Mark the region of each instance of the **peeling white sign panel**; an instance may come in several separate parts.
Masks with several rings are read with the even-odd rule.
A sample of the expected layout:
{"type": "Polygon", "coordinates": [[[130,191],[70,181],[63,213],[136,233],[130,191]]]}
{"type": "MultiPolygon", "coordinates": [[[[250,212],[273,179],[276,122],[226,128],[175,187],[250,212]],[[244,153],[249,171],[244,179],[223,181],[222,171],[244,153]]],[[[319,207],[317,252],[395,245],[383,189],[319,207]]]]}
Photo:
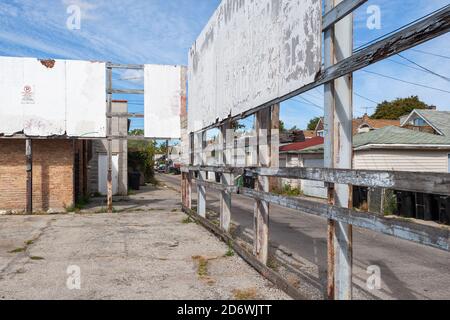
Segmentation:
{"type": "Polygon", "coordinates": [[[36,137],[61,136],[78,137],[106,137],[106,111],[105,64],[84,61],[52,60],[41,61],[33,58],[18,58],[0,57],[0,133],[9,136],[22,132],[27,136],[36,137]]]}
{"type": "Polygon", "coordinates": [[[149,65],[145,65],[144,69],[145,115],[145,137],[152,138],[181,139],[181,109],[184,104],[182,100],[185,99],[182,88],[183,84],[182,82],[185,78],[186,68],[179,66],[149,65]]]}
{"type": "Polygon", "coordinates": [[[189,132],[199,130],[231,116],[235,116],[281,97],[314,81],[316,75],[321,69],[321,0],[223,0],[205,28],[190,51],[188,79],[189,85],[189,132]]]}

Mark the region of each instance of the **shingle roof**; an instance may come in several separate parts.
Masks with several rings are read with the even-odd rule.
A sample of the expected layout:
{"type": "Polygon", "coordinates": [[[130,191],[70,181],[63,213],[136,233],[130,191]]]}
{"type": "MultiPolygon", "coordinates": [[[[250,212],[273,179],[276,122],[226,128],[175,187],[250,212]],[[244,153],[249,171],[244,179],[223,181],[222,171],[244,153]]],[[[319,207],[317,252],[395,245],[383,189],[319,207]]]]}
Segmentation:
{"type": "MultiPolygon", "coordinates": [[[[450,136],[446,137],[423,132],[406,129],[393,126],[389,126],[384,128],[361,134],[355,135],[353,138],[353,144],[354,148],[357,148],[368,145],[411,145],[419,147],[425,145],[445,145],[450,147],[450,136]]],[[[316,153],[323,152],[323,144],[307,148],[306,148],[300,153],[316,153]]]]}
{"type": "Polygon", "coordinates": [[[376,129],[380,129],[384,127],[391,126],[400,126],[400,120],[396,120],[376,119],[372,119],[364,117],[365,118],[354,119],[353,122],[353,133],[354,135],[358,134],[358,131],[359,127],[365,124],[369,125],[371,128],[376,129]]]}
{"type": "Polygon", "coordinates": [[[426,110],[414,110],[423,117],[427,119],[432,125],[440,131],[446,136],[450,137],[450,112],[446,111],[426,110]]]}
{"type": "Polygon", "coordinates": [[[324,143],[324,138],[322,137],[313,137],[315,138],[308,139],[303,142],[299,142],[280,147],[280,152],[299,151],[312,146],[319,145],[324,143]]]}

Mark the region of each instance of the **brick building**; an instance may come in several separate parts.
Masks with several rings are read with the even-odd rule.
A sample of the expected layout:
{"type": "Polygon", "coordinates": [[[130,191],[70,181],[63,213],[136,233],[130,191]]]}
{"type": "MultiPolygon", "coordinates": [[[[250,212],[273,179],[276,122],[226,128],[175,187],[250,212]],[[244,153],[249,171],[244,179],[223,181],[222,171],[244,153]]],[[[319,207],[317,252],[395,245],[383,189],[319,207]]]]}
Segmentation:
{"type": "MultiPolygon", "coordinates": [[[[87,181],[87,166],[91,141],[62,139],[36,139],[32,141],[33,157],[33,212],[61,212],[72,206],[78,199],[89,192],[87,181]]],[[[26,207],[26,176],[25,139],[0,139],[0,211],[24,212],[26,207]]]]}

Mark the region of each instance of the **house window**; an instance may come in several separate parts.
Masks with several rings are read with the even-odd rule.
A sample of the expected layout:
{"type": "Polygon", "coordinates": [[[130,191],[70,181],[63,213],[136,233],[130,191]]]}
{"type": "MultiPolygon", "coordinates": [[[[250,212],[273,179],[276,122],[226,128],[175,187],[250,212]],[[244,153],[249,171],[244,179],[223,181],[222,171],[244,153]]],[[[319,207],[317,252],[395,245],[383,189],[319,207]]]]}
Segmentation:
{"type": "Polygon", "coordinates": [[[324,137],[324,131],[318,131],[317,134],[318,137],[324,137]]]}
{"type": "Polygon", "coordinates": [[[426,124],[425,120],[421,118],[416,118],[418,119],[414,119],[414,125],[417,126],[426,126],[426,124]]]}

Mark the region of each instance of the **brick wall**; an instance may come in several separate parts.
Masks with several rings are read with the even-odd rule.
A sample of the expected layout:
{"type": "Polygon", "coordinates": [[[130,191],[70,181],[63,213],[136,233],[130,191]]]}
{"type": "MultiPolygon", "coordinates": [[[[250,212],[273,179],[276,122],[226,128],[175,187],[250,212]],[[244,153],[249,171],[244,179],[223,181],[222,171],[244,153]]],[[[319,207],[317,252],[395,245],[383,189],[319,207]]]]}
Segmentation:
{"type": "MultiPolygon", "coordinates": [[[[46,211],[50,210],[59,211],[63,211],[65,207],[73,206],[74,198],[73,169],[74,155],[74,142],[70,140],[33,140],[33,207],[34,211],[46,211]]],[[[24,211],[26,206],[26,179],[25,156],[25,140],[0,140],[0,210],[24,211]]]]}

